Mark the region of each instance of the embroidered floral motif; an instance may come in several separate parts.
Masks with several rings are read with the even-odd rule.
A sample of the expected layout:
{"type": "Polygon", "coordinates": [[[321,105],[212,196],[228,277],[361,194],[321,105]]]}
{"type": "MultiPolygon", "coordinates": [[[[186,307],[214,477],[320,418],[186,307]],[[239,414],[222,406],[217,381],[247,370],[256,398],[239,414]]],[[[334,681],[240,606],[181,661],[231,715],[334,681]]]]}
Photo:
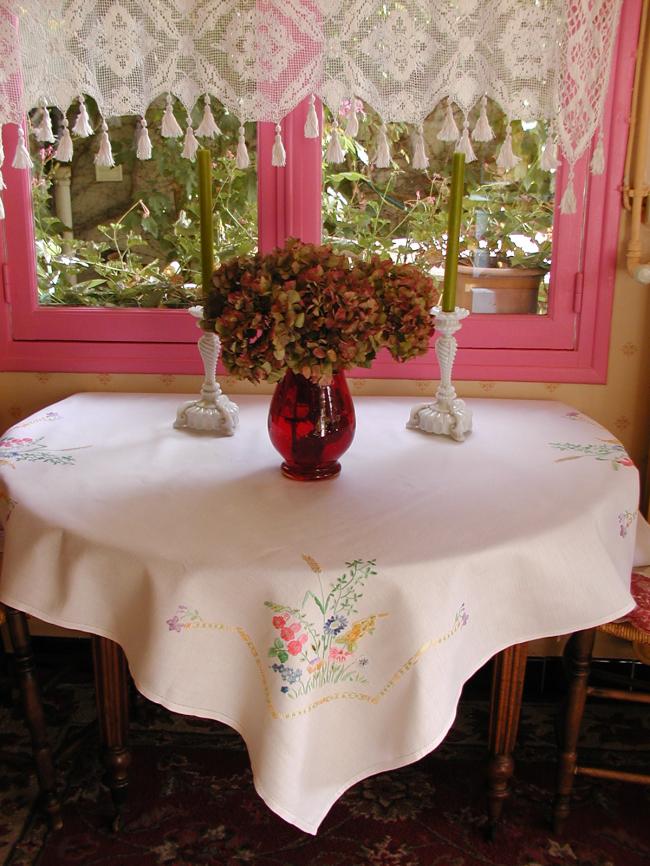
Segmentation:
{"type": "Polygon", "coordinates": [[[627,468],[635,465],[627,454],[622,444],[616,439],[600,440],[599,444],[581,444],[565,442],[555,442],[549,443],[550,447],[566,452],[570,452],[567,456],[559,458],[556,462],[581,458],[586,456],[591,457],[599,461],[609,461],[613,469],[617,470],[622,466],[627,468]]]}
{"type": "MultiPolygon", "coordinates": [[[[378,619],[388,614],[376,614],[351,622],[352,617],[357,613],[357,605],[363,594],[363,587],[368,578],[376,574],[375,560],[346,562],[346,571],[331,584],[328,593],[321,588],[320,595],[308,590],[299,609],[268,601],[264,603],[273,611],[272,626],[278,633],[268,651],[268,657],[279,660],[269,667],[284,681],[279,691],[294,698],[333,682],[367,682],[362,670],[368,663],[367,656],[362,659],[356,656],[358,645],[362,638],[373,633],[378,619]],[[291,667],[285,666],[291,658],[291,667]]],[[[322,568],[312,557],[304,555],[303,559],[320,579],[322,568]]]]}
{"type": "Polygon", "coordinates": [[[192,610],[185,605],[179,605],[176,612],[171,618],[166,620],[168,626],[170,631],[175,631],[181,633],[184,629],[191,628],[193,623],[200,621],[201,617],[196,609],[192,610]]]}
{"type": "Polygon", "coordinates": [[[15,425],[11,430],[21,429],[45,421],[56,421],[61,420],[63,416],[57,412],[51,410],[45,413],[37,415],[15,425]]]}
{"type": "MultiPolygon", "coordinates": [[[[362,583],[373,571],[374,561],[347,563],[348,571],[331,585],[329,593],[316,596],[309,590],[305,595],[301,609],[291,609],[269,602],[264,603],[273,610],[272,625],[278,633],[266,656],[278,659],[268,666],[251,637],[242,627],[203,619],[199,612],[183,604],[178,606],[174,615],[165,621],[170,631],[180,634],[192,630],[214,630],[235,635],[246,645],[253,658],[262,682],[267,706],[274,719],[295,718],[334,700],[359,700],[376,705],[429,652],[457,635],[467,624],[470,617],[463,602],[456,611],[453,623],[445,632],[427,640],[373,693],[346,688],[313,698],[308,705],[280,711],[276,708],[266,674],[267,669],[280,678],[279,694],[296,698],[328,683],[351,682],[362,684],[367,682],[362,673],[369,664],[368,656],[355,656],[357,643],[366,635],[373,633],[377,620],[388,614],[376,614],[348,625],[348,617],[357,613],[355,605],[362,595],[362,583]],[[305,605],[311,599],[321,616],[322,629],[315,627],[304,614],[305,605]],[[325,625],[331,618],[330,631],[326,632],[325,625]],[[344,630],[337,635],[333,633],[341,625],[344,630]],[[332,607],[339,612],[330,614],[332,607]]],[[[311,562],[310,566],[315,573],[320,574],[320,567],[316,570],[311,562]]]]}
{"type": "Polygon", "coordinates": [[[619,533],[622,538],[625,538],[629,529],[637,517],[636,512],[630,511],[624,511],[618,515],[619,529],[619,533]]]}
{"type": "Polygon", "coordinates": [[[68,454],[62,454],[48,451],[42,437],[35,439],[28,437],[2,437],[0,441],[0,465],[4,464],[12,466],[17,462],[27,461],[34,462],[42,462],[60,465],[63,464],[70,465],[75,463],[75,458],[68,454]]]}

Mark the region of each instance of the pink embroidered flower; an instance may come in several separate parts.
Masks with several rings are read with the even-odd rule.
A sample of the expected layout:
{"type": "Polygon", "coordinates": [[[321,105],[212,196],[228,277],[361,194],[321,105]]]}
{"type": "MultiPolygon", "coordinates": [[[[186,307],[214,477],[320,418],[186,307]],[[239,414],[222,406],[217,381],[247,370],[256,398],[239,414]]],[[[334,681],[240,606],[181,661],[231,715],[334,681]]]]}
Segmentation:
{"type": "Polygon", "coordinates": [[[303,645],[307,640],[307,635],[303,634],[299,638],[290,641],[287,645],[287,649],[290,654],[294,656],[298,655],[302,650],[303,645]]]}
{"type": "Polygon", "coordinates": [[[23,445],[32,443],[32,438],[14,438],[5,438],[0,441],[0,447],[14,447],[19,445],[23,445]]]}
{"type": "Polygon", "coordinates": [[[277,615],[272,618],[273,625],[276,629],[280,629],[284,627],[288,619],[288,615],[284,614],[285,615],[277,615]]]}
{"type": "Polygon", "coordinates": [[[634,466],[632,459],[627,456],[619,458],[615,461],[620,465],[627,466],[634,466]]]}
{"type": "Polygon", "coordinates": [[[330,648],[329,653],[329,659],[332,661],[341,663],[345,662],[351,653],[345,650],[337,648],[330,648]]]}
{"type": "Polygon", "coordinates": [[[178,615],[174,615],[174,616],[166,621],[169,627],[169,630],[177,631],[178,633],[182,632],[182,626],[180,623],[178,615]]]}
{"type": "Polygon", "coordinates": [[[293,640],[300,629],[300,625],[298,623],[295,623],[280,629],[280,634],[283,640],[289,641],[293,640]]]}

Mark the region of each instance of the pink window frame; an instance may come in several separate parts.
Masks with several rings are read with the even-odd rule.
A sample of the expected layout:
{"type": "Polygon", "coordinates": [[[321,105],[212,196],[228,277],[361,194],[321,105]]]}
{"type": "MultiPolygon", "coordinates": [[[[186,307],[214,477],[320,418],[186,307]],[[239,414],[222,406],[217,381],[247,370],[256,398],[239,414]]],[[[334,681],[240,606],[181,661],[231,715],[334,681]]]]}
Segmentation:
{"type": "MultiPolygon", "coordinates": [[[[589,154],[576,167],[576,188],[587,190],[575,215],[556,215],[551,300],[548,316],[470,316],[459,335],[460,348],[454,371],[455,379],[605,383],[620,213],[620,197],[641,4],[642,0],[624,3],[603,124],[608,167],[604,176],[588,176],[589,154]]],[[[37,300],[30,181],[28,173],[11,168],[8,159],[4,167],[6,213],[0,247],[2,290],[0,294],[0,363],[2,370],[94,372],[200,373],[195,345],[197,330],[185,310],[128,310],[39,307],[37,300]]],[[[283,134],[288,157],[285,169],[272,168],[270,156],[274,133],[272,124],[258,123],[258,218],[260,250],[268,251],[292,235],[313,243],[321,239],[321,141],[303,137],[307,100],[282,120],[283,134]]],[[[354,376],[389,378],[437,378],[438,369],[432,348],[426,356],[401,365],[380,354],[371,368],[351,372],[354,376]]],[[[2,131],[6,154],[13,153],[17,132],[13,126],[2,131]]],[[[564,189],[564,166],[558,172],[558,189],[564,189]]]]}

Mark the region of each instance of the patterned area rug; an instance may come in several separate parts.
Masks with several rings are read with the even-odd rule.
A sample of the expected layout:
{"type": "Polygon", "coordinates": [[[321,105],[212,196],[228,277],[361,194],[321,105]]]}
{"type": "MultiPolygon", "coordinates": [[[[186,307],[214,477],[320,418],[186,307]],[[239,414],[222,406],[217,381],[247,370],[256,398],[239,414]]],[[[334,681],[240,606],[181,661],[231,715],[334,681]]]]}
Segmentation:
{"type": "MultiPolygon", "coordinates": [[[[133,759],[130,794],[122,831],[116,835],[109,830],[110,800],[101,780],[93,717],[93,694],[90,682],[56,682],[47,687],[47,710],[64,786],[64,830],[49,835],[35,806],[29,744],[18,714],[7,706],[0,707],[0,861],[9,866],[234,866],[247,863],[257,866],[646,866],[650,861],[650,788],[577,778],[574,808],[563,839],[553,836],[548,821],[554,772],[554,704],[527,704],[524,709],[515,782],[497,841],[485,842],[485,737],[488,705],[483,701],[462,701],[459,716],[445,743],[428,758],[404,769],[372,777],[351,788],[333,808],[315,838],[276,818],[255,793],[245,747],[237,735],[219,724],[180,717],[141,700],[132,731],[133,759]]],[[[583,758],[650,769],[650,715],[644,708],[592,705],[584,727],[583,758]]]]}

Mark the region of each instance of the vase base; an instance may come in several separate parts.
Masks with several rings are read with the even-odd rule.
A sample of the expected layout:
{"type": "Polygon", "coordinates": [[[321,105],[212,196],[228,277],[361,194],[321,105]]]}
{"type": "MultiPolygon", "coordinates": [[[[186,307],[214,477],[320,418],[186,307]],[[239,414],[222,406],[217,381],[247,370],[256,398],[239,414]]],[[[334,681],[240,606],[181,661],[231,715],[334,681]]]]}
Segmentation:
{"type": "Polygon", "coordinates": [[[286,461],[281,464],[281,470],[284,476],[293,480],[302,481],[315,481],[333,478],[339,475],[341,470],[341,464],[337,461],[320,467],[302,467],[288,464],[286,461]]]}

